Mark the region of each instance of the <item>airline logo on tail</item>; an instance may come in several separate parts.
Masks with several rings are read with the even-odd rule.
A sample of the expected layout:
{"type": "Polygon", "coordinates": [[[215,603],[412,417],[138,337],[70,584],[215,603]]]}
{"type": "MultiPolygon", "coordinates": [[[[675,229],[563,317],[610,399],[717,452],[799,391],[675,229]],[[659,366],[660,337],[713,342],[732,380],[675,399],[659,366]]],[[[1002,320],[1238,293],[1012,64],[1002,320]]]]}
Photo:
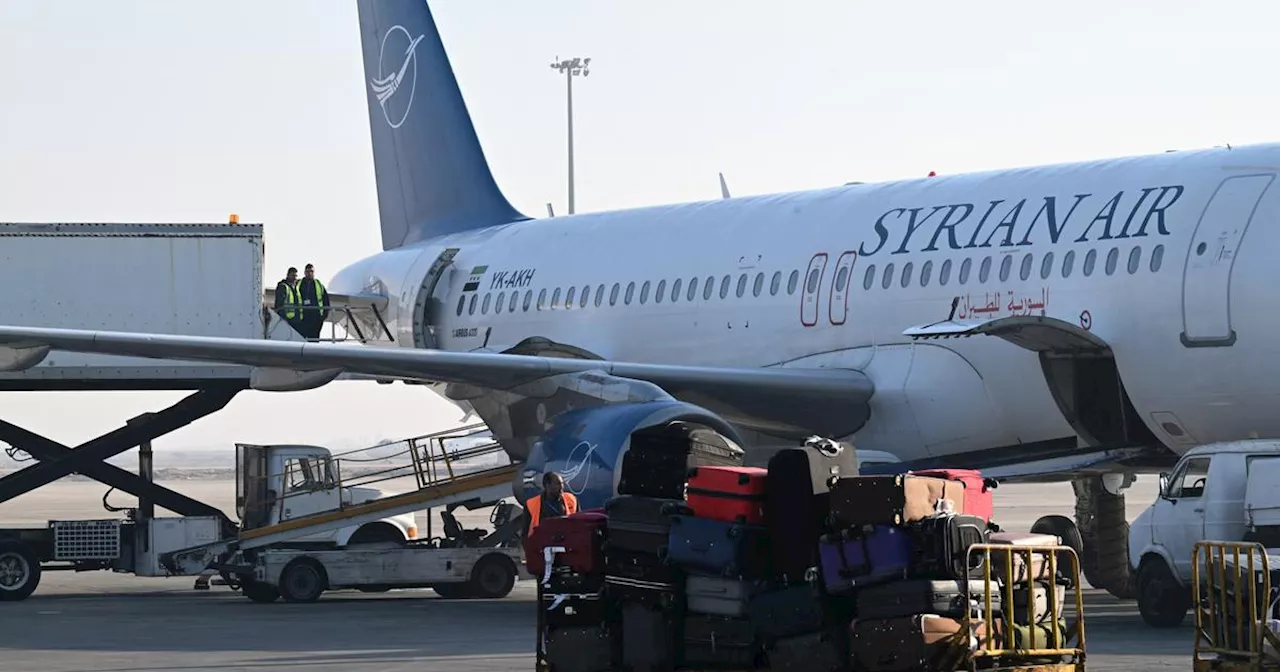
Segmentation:
{"type": "Polygon", "coordinates": [[[378,76],[370,80],[370,85],[384,114],[384,118],[392,129],[398,128],[406,119],[412,104],[416,86],[416,48],[425,35],[411,39],[407,30],[402,25],[395,25],[386,32],[381,43],[378,76]],[[388,45],[392,47],[390,55],[399,65],[393,70],[387,71],[388,45]],[[398,97],[396,95],[401,89],[406,87],[406,75],[408,75],[407,93],[398,97]]]}

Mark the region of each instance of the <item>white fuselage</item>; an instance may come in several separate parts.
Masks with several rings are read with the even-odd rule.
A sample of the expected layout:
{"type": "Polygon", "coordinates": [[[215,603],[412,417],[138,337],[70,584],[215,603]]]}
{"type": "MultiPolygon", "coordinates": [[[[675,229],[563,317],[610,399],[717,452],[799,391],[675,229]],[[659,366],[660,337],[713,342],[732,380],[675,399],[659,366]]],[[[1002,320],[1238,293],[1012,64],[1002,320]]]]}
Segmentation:
{"type": "Polygon", "coordinates": [[[957,297],[956,321],[1023,315],[1045,315],[1084,327],[1110,345],[1124,385],[1143,422],[1167,446],[1181,453],[1199,443],[1280,434],[1280,340],[1276,339],[1280,188],[1272,184],[1280,166],[1280,145],[1264,145],[950,176],[517,222],[380,253],[347,267],[331,282],[334,293],[363,293],[380,284],[391,299],[389,323],[401,347],[414,345],[413,306],[427,269],[445,247],[460,250],[433,295],[444,305],[434,320],[438,348],[457,351],[501,351],[535,335],[616,361],[731,366],[841,367],[862,370],[876,383],[869,422],[857,435],[858,444],[913,460],[1073,435],[1050,395],[1037,354],[988,335],[913,343],[901,333],[909,327],[947,320],[957,297]],[[1165,430],[1169,419],[1182,427],[1182,436],[1165,430]]]}

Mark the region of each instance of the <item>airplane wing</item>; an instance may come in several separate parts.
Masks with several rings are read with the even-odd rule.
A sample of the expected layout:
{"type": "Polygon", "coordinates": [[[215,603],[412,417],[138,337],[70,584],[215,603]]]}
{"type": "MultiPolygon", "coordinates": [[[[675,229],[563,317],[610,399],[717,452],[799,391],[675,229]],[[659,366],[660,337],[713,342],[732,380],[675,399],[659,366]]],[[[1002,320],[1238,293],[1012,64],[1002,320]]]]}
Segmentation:
{"type": "Polygon", "coordinates": [[[870,380],[860,371],[833,369],[795,369],[775,367],[710,367],[651,364],[504,354],[208,337],[27,327],[0,326],[0,371],[19,371],[37,365],[52,350],[172,360],[219,362],[303,372],[327,371],[439,383],[456,383],[503,391],[551,376],[592,371],[650,382],[661,386],[671,394],[719,402],[743,418],[759,418],[764,422],[840,436],[856,431],[869,415],[866,404],[875,390],[870,380]]]}

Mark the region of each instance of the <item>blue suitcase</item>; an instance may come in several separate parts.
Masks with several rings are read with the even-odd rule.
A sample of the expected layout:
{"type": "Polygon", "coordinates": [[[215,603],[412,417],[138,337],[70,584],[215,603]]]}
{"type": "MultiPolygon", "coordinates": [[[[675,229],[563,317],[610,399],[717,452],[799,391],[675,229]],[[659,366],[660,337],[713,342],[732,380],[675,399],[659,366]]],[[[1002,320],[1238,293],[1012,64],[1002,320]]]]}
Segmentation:
{"type": "Polygon", "coordinates": [[[835,595],[848,594],[857,588],[907,578],[914,559],[912,539],[905,529],[884,525],[849,528],[837,534],[822,535],[819,545],[820,567],[823,583],[828,592],[835,595]]]}
{"type": "Polygon", "coordinates": [[[672,517],[667,549],[668,562],[686,568],[733,578],[756,580],[770,578],[771,550],[766,527],[744,525],[698,517],[678,515],[672,517]]]}

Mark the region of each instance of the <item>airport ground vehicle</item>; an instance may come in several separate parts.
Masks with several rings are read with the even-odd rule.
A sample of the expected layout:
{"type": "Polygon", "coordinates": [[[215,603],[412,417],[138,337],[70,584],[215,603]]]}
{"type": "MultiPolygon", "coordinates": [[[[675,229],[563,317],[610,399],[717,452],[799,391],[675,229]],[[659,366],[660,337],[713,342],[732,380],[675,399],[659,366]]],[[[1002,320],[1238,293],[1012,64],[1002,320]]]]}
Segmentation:
{"type": "Polygon", "coordinates": [[[1184,455],[1170,474],[1161,475],[1159,497],[1130,526],[1129,561],[1137,576],[1138,603],[1143,619],[1153,627],[1172,627],[1182,622],[1192,605],[1193,549],[1202,541],[1237,542],[1255,539],[1276,545],[1280,508],[1280,494],[1274,486],[1280,476],[1280,440],[1246,440],[1199,446],[1184,455]]]}
{"type": "Polygon", "coordinates": [[[1201,541],[1194,544],[1191,560],[1191,593],[1195,598],[1195,638],[1193,650],[1193,671],[1198,672],[1256,672],[1280,669],[1280,621],[1276,620],[1276,590],[1280,585],[1274,573],[1280,566],[1280,556],[1256,542],[1233,542],[1201,541]]]}

